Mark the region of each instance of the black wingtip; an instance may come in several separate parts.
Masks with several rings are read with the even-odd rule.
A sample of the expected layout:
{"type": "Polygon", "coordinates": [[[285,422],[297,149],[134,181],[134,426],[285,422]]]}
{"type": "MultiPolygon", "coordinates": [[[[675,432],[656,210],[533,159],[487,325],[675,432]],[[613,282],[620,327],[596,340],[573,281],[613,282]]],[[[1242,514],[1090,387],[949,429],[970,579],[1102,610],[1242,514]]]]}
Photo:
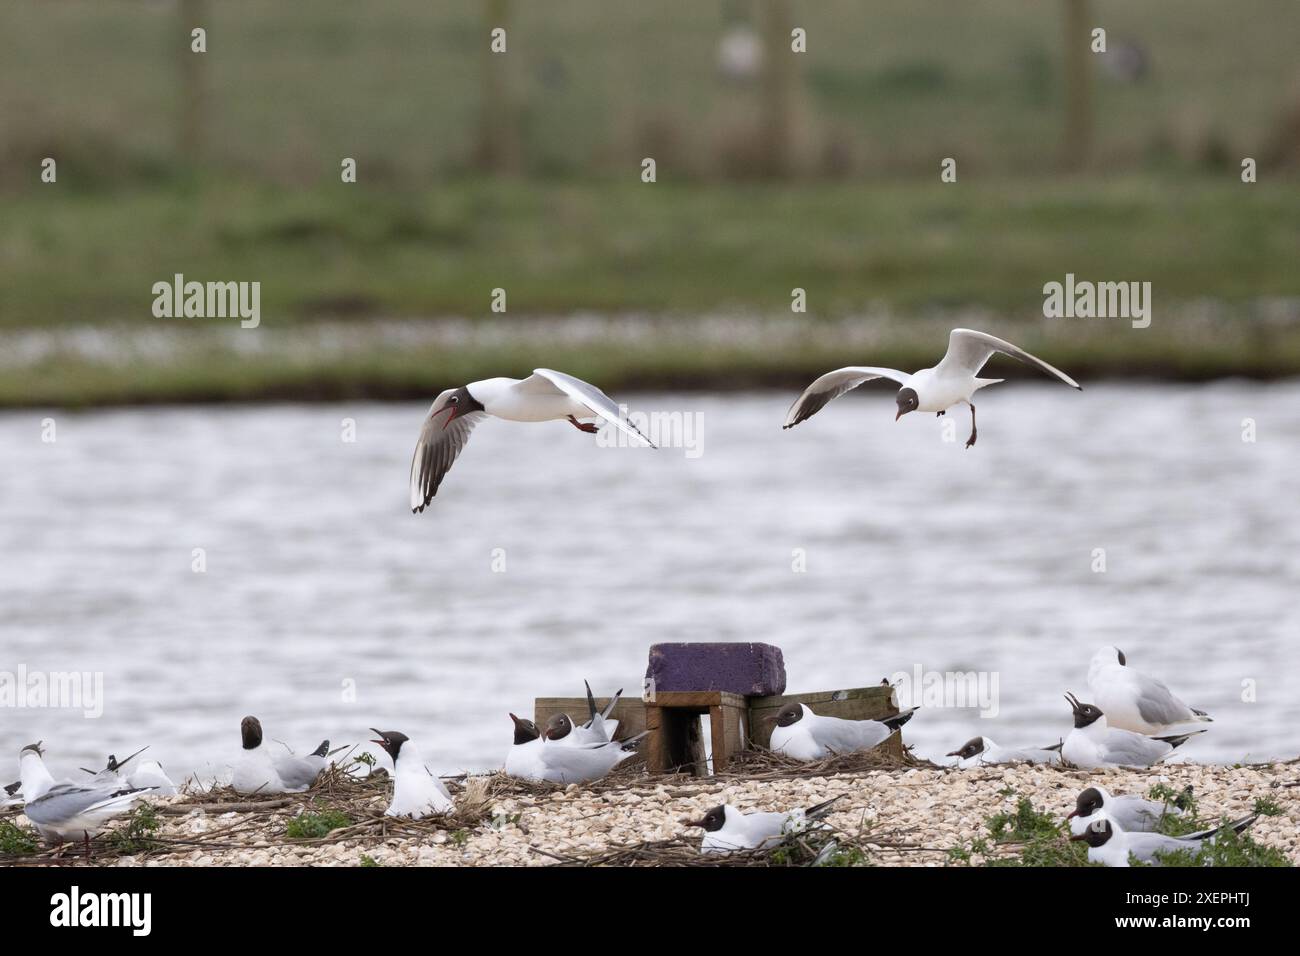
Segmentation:
{"type": "Polygon", "coordinates": [[[327,756],[329,748],[329,740],[325,738],[316,750],[312,752],[311,756],[323,758],[327,756]]]}

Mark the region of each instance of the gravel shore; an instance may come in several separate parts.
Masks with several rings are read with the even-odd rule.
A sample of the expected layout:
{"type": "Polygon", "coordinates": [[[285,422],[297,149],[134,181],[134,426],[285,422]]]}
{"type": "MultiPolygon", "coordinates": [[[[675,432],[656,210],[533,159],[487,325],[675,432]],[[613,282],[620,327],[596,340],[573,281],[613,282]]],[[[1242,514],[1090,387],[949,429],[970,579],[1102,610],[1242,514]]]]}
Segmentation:
{"type": "MultiPolygon", "coordinates": [[[[89,865],[276,866],[435,865],[458,866],[531,866],[581,862],[633,844],[677,840],[679,854],[698,844],[700,830],[687,830],[680,822],[724,801],[742,809],[787,810],[843,795],[829,822],[843,832],[858,836],[868,864],[938,866],[953,863],[949,850],[989,836],[985,821],[996,812],[1014,810],[1019,798],[1027,796],[1036,809],[1063,820],[1083,787],[1097,783],[1116,793],[1145,793],[1158,782],[1179,789],[1192,785],[1203,820],[1248,815],[1259,798],[1268,798],[1280,808],[1280,815],[1260,817],[1250,833],[1257,842],[1281,850],[1294,864],[1300,861],[1300,764],[1293,762],[1242,767],[1178,764],[1147,771],[1119,770],[1088,772],[1024,765],[963,771],[922,767],[820,776],[651,777],[638,770],[586,787],[551,788],[518,783],[499,775],[470,778],[454,788],[458,809],[454,818],[409,822],[383,818],[388,784],[383,777],[318,787],[309,793],[249,801],[215,793],[152,800],[162,825],[150,835],[155,845],[145,852],[126,852],[110,838],[98,840],[89,865]],[[293,840],[285,829],[300,812],[343,812],[347,824],[316,840],[293,840]]],[[[59,861],[81,865],[81,853],[66,847],[59,861]]],[[[43,850],[30,863],[48,862],[49,854],[43,850]]],[[[11,814],[6,818],[23,826],[25,819],[11,814]]],[[[1014,851],[995,847],[993,856],[1014,851]]]]}

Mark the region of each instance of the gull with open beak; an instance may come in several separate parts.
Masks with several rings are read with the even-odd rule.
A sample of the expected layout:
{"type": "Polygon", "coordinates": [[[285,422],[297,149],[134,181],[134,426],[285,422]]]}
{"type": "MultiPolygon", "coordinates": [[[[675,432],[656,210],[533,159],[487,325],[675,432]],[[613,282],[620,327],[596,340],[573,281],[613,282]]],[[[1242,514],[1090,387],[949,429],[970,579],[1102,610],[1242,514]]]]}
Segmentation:
{"type": "Polygon", "coordinates": [[[1032,366],[1078,390],[1082,387],[1065,373],[1010,343],[982,332],[959,328],[951,331],[947,353],[937,365],[911,374],[885,367],[845,367],[822,375],[809,386],[790,408],[784,428],[788,429],[812,416],[832,400],[866,382],[881,378],[891,379],[901,386],[896,396],[896,421],[911,411],[931,412],[941,416],[953,405],[966,404],[971,410],[972,430],[965,447],[974,446],[977,436],[973,395],[978,390],[1005,380],[976,377],[994,352],[1005,354],[1032,366]]]}
{"type": "Polygon", "coordinates": [[[1083,769],[1094,769],[1111,766],[1146,767],[1161,761],[1193,735],[1205,732],[1201,729],[1178,735],[1148,736],[1121,729],[1109,727],[1104,713],[1095,705],[1081,702],[1074,695],[1067,693],[1066,698],[1071,705],[1074,716],[1074,727],[1062,743],[1062,756],[1068,763],[1083,769]]]}
{"type": "Polygon", "coordinates": [[[382,731],[370,728],[378,737],[371,742],[378,744],[392,759],[394,767],[394,786],[393,797],[384,815],[420,819],[431,814],[441,814],[454,809],[454,803],[442,782],[425,764],[418,750],[405,734],[397,731],[382,731]]]}
{"type": "Polygon", "coordinates": [[[626,417],[619,405],[598,388],[573,376],[549,369],[536,369],[530,377],[522,380],[502,377],[483,380],[442,392],[433,403],[422,425],[410,469],[410,506],[413,512],[422,512],[436,494],[443,479],[464,447],[474,427],[489,416],[519,422],[568,421],[583,432],[596,433],[599,426],[579,419],[601,418],[637,441],[655,447],[626,417]]]}

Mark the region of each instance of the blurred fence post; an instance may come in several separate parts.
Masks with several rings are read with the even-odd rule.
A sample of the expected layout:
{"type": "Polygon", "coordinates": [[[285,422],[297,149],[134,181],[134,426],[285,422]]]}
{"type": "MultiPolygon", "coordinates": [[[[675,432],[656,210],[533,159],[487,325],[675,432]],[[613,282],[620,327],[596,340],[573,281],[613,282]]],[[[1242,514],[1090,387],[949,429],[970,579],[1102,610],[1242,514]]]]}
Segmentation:
{"type": "Polygon", "coordinates": [[[209,28],[207,0],[180,0],[179,9],[181,22],[180,41],[180,88],[178,146],[182,156],[191,164],[199,163],[203,155],[206,102],[204,58],[209,54],[192,52],[192,30],[197,27],[209,28]]]}
{"type": "Polygon", "coordinates": [[[484,63],[482,112],[478,157],[480,168],[496,172],[516,172],[520,164],[520,145],[516,122],[517,118],[510,87],[509,57],[514,55],[509,34],[510,0],[486,0],[484,8],[488,35],[483,44],[484,63]],[[506,53],[494,53],[491,48],[491,31],[498,28],[506,30],[506,53]]]}
{"type": "Polygon", "coordinates": [[[1067,168],[1080,169],[1089,163],[1092,147],[1090,21],[1090,0],[1065,0],[1064,23],[1064,95],[1065,125],[1063,139],[1063,161],[1067,168]]]}
{"type": "Polygon", "coordinates": [[[764,6],[763,40],[764,56],[762,94],[764,167],[770,176],[788,176],[793,170],[793,132],[797,77],[795,56],[791,48],[792,19],[789,0],[769,0],[764,6]]]}

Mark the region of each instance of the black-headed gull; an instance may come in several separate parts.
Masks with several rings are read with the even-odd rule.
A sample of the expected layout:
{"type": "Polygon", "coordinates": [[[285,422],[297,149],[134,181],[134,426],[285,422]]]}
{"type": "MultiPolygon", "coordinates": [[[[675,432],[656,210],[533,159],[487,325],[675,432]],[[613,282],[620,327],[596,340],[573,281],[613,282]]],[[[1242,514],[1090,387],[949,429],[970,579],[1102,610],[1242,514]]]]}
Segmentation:
{"type": "Polygon", "coordinates": [[[835,754],[841,754],[871,749],[887,739],[912,717],[917,707],[880,720],[853,720],[817,715],[808,706],[801,703],[792,702],[785,704],[777,714],[765,719],[774,723],[769,745],[772,750],[802,761],[819,759],[835,754]]]}
{"type": "Polygon", "coordinates": [[[1095,653],[1089,665],[1088,684],[1092,698],[1107,717],[1110,726],[1150,735],[1165,734],[1177,729],[1185,729],[1188,723],[1213,721],[1205,712],[1190,707],[1170,691],[1162,681],[1143,674],[1128,666],[1125,654],[1114,646],[1104,646],[1095,653]]]}
{"type": "Polygon", "coordinates": [[[1182,734],[1152,737],[1120,729],[1109,727],[1105,714],[1095,705],[1081,702],[1071,694],[1066,694],[1074,715],[1074,727],[1062,743],[1062,755],[1067,762],[1082,769],[1095,769],[1110,766],[1145,767],[1153,765],[1168,756],[1191,736],[1205,731],[1197,730],[1182,734]]]}
{"type": "Polygon", "coordinates": [[[623,692],[621,687],[612,697],[603,711],[598,709],[589,684],[586,684],[589,718],[585,723],[578,726],[568,714],[556,714],[549,719],[543,734],[547,740],[554,742],[562,741],[571,745],[608,742],[612,740],[617,729],[618,721],[609,719],[623,692]]]}
{"type": "Polygon", "coordinates": [[[514,724],[513,743],[505,758],[504,771],[508,776],[529,780],[539,780],[545,769],[540,760],[539,752],[543,744],[540,731],[532,720],[520,718],[510,712],[509,716],[514,724]]]}
{"type": "Polygon", "coordinates": [[[1000,746],[988,736],[977,736],[968,741],[959,749],[946,755],[958,758],[957,766],[963,770],[985,765],[1020,763],[1037,763],[1056,764],[1061,762],[1060,744],[1053,748],[1016,748],[1000,746]]]}
{"type": "Polygon", "coordinates": [[[534,756],[536,763],[531,774],[526,779],[567,784],[589,782],[603,778],[620,762],[633,756],[636,744],[647,735],[648,731],[626,740],[577,745],[548,742],[543,734],[534,756]]]}
{"type": "Polygon", "coordinates": [[[971,401],[976,390],[1005,380],[977,378],[979,372],[994,352],[1000,352],[1037,368],[1076,389],[1082,387],[1065,373],[1012,344],[983,332],[958,328],[950,333],[948,350],[938,365],[909,374],[898,370],[880,367],[847,367],[826,373],[813,382],[791,406],[784,427],[788,429],[812,416],[831,401],[865,382],[880,378],[889,378],[901,386],[896,397],[896,420],[911,411],[933,412],[940,416],[953,405],[964,404],[971,409],[972,431],[965,445],[969,449],[976,441],[975,407],[971,401]]]}
{"type": "Polygon", "coordinates": [[[231,782],[231,787],[241,794],[265,794],[303,791],[309,787],[326,767],[330,741],[324,740],[315,751],[305,757],[288,754],[273,755],[263,743],[263,730],[257,717],[249,716],[241,720],[242,752],[234,767],[231,782]]]}
{"type": "Polygon", "coordinates": [[[1113,795],[1102,786],[1090,786],[1079,793],[1076,802],[1076,808],[1067,816],[1072,834],[1081,834],[1094,817],[1103,813],[1127,832],[1153,832],[1164,815],[1179,815],[1184,811],[1178,806],[1134,795],[1113,795]]]}
{"type": "Polygon", "coordinates": [[[578,420],[596,417],[609,422],[628,435],[655,447],[623,414],[619,406],[601,390],[586,382],[564,373],[548,369],[536,369],[531,376],[523,380],[502,377],[473,382],[459,388],[445,390],[434,401],[421,427],[410,470],[410,505],[413,512],[422,512],[436,494],[440,484],[466,443],[473,428],[488,416],[519,422],[567,420],[582,431],[596,433],[598,425],[578,420]]]}
{"type": "Polygon", "coordinates": [[[801,832],[811,823],[819,820],[827,815],[841,795],[806,809],[797,809],[791,812],[769,811],[757,811],[746,813],[728,804],[713,807],[699,820],[682,820],[683,825],[702,828],[705,832],[700,847],[702,853],[727,853],[742,850],[767,849],[777,845],[790,834],[801,832]]]}
{"type": "MultiPolygon", "coordinates": [[[[1102,812],[1096,815],[1082,833],[1071,836],[1070,841],[1085,841],[1088,845],[1088,861],[1111,867],[1130,867],[1130,856],[1148,865],[1162,865],[1158,856],[1184,850],[1198,851],[1205,842],[1215,837],[1222,828],[1213,828],[1177,837],[1148,832],[1136,833],[1126,832],[1102,812]]],[[[1230,823],[1226,826],[1238,834],[1254,823],[1256,816],[1252,815],[1230,823]]]]}
{"type": "Polygon", "coordinates": [[[394,785],[393,796],[385,815],[420,819],[428,815],[446,813],[454,808],[453,802],[442,781],[429,770],[415,746],[404,733],[393,731],[382,731],[371,728],[379,737],[372,741],[382,747],[394,763],[394,785]]]}

